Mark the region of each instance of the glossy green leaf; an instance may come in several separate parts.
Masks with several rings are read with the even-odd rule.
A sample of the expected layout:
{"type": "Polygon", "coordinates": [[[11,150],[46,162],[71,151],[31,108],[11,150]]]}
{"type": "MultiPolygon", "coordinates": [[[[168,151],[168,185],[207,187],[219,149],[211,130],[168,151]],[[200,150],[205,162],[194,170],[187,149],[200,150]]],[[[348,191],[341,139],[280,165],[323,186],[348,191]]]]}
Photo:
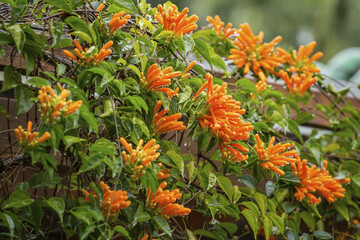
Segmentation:
{"type": "Polygon", "coordinates": [[[26,84],[32,85],[37,87],[46,86],[48,85],[51,86],[50,82],[47,80],[43,78],[37,77],[34,77],[30,78],[30,79],[26,81],[26,84]]]}
{"type": "Polygon", "coordinates": [[[171,232],[170,227],[167,221],[163,218],[159,216],[157,216],[153,217],[153,218],[156,223],[167,235],[171,237],[171,232]]]}
{"type": "Polygon", "coordinates": [[[303,143],[303,141],[301,133],[298,125],[294,120],[288,119],[287,118],[288,128],[290,131],[291,132],[303,143]]]}
{"type": "Polygon", "coordinates": [[[124,9],[129,11],[134,14],[136,14],[138,13],[133,1],[131,0],[109,0],[108,2],[117,6],[124,9]]]}
{"type": "Polygon", "coordinates": [[[4,213],[0,212],[0,221],[4,223],[5,225],[9,230],[10,235],[13,235],[14,234],[15,226],[14,222],[10,216],[4,213]]]}
{"type": "Polygon", "coordinates": [[[59,183],[60,179],[59,175],[56,172],[52,174],[52,177],[49,172],[41,172],[31,177],[29,181],[30,188],[36,188],[45,187],[49,187],[59,183]]]}
{"type": "Polygon", "coordinates": [[[102,163],[102,159],[104,158],[104,155],[100,153],[94,153],[89,157],[82,160],[84,161],[80,168],[79,173],[79,174],[93,169],[97,167],[102,163]]]}
{"type": "Polygon", "coordinates": [[[346,205],[344,204],[335,204],[335,208],[337,212],[345,218],[345,220],[349,222],[350,220],[349,210],[348,209],[346,205]]]}
{"type": "Polygon", "coordinates": [[[31,108],[33,104],[32,100],[31,100],[34,96],[34,92],[28,88],[23,86],[24,85],[20,85],[15,88],[15,97],[17,101],[17,115],[28,112],[31,108]]]}
{"type": "Polygon", "coordinates": [[[264,216],[263,225],[266,240],[268,240],[272,234],[273,227],[273,223],[272,222],[268,217],[264,216]]]}
{"type": "Polygon", "coordinates": [[[63,222],[63,216],[65,209],[65,203],[63,199],[58,197],[52,197],[47,200],[46,201],[46,202],[50,207],[56,211],[60,219],[61,223],[63,222]]]}
{"type": "Polygon", "coordinates": [[[275,213],[271,212],[267,212],[269,213],[266,213],[266,215],[273,223],[279,230],[282,233],[284,233],[285,227],[283,219],[275,213]]]}
{"type": "Polygon", "coordinates": [[[34,201],[35,200],[30,198],[30,194],[26,191],[22,190],[17,190],[1,205],[1,209],[3,209],[15,207],[23,207],[32,204],[34,201]]]}
{"type": "Polygon", "coordinates": [[[233,198],[233,187],[231,181],[226,177],[220,174],[219,174],[215,177],[217,177],[217,181],[222,190],[223,190],[228,197],[231,202],[233,198]]]}
{"type": "Polygon", "coordinates": [[[267,210],[267,197],[263,194],[257,192],[256,194],[255,192],[254,198],[261,211],[261,212],[264,216],[267,210]]]}
{"type": "Polygon", "coordinates": [[[12,37],[19,52],[21,53],[23,49],[26,39],[25,33],[23,31],[20,25],[16,24],[17,25],[13,25],[9,27],[8,26],[8,30],[12,37]]]}
{"type": "Polygon", "coordinates": [[[257,222],[258,220],[256,214],[254,213],[250,210],[248,209],[246,209],[241,212],[241,213],[245,218],[248,223],[253,231],[253,232],[255,239],[258,231],[258,227],[257,222]]]}
{"type": "Polygon", "coordinates": [[[181,156],[177,152],[173,150],[170,150],[166,152],[166,154],[173,162],[177,167],[183,177],[184,173],[184,162],[181,156]]]}
{"type": "Polygon", "coordinates": [[[243,91],[247,93],[251,93],[258,97],[259,93],[256,88],[254,83],[248,79],[244,78],[242,78],[236,82],[236,86],[239,87],[241,87],[241,91],[243,91]]]}
{"type": "Polygon", "coordinates": [[[309,145],[309,149],[311,153],[315,159],[317,163],[317,165],[321,166],[322,156],[322,148],[320,144],[316,143],[309,145]]]}
{"type": "Polygon", "coordinates": [[[198,169],[197,170],[197,175],[199,179],[201,188],[206,192],[208,190],[209,184],[209,174],[204,170],[200,168],[198,169]]]}
{"type": "Polygon", "coordinates": [[[320,240],[327,239],[333,239],[331,235],[328,233],[324,231],[320,230],[316,230],[315,232],[314,230],[313,236],[320,240]]]}
{"type": "Polygon", "coordinates": [[[1,92],[3,92],[13,88],[17,86],[21,83],[21,76],[19,72],[14,71],[13,67],[10,65],[8,66],[6,66],[4,70],[4,80],[2,85],[1,92]]]}
{"type": "Polygon", "coordinates": [[[124,227],[118,225],[114,227],[114,231],[119,232],[120,235],[125,237],[126,239],[131,240],[131,238],[128,232],[124,227]]]}
{"type": "Polygon", "coordinates": [[[68,1],[62,0],[46,0],[44,1],[56,7],[57,8],[64,10],[69,13],[74,13],[74,12],[67,2],[68,1]]]}
{"type": "Polygon", "coordinates": [[[144,208],[142,204],[139,204],[139,206],[136,212],[134,219],[134,223],[147,221],[148,220],[150,219],[150,215],[146,212],[145,213],[144,208]]]}

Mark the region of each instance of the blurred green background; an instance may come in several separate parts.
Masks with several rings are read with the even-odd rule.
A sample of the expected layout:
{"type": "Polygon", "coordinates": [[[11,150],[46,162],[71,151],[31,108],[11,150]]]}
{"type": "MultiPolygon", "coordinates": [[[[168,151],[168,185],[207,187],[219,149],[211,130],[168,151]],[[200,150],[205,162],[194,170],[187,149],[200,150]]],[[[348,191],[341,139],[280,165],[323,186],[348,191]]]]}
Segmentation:
{"type": "MultiPolygon", "coordinates": [[[[206,16],[214,16],[216,13],[226,23],[231,22],[237,29],[241,23],[249,22],[254,34],[258,34],[259,30],[265,33],[264,41],[270,41],[279,34],[283,39],[278,45],[287,50],[291,47],[297,49],[300,44],[305,45],[314,40],[318,43],[314,51],[322,51],[325,55],[319,62],[326,63],[339,52],[344,49],[351,47],[360,47],[360,0],[192,0],[173,0],[172,2],[178,6],[180,11],[187,6],[190,10],[190,15],[195,14],[199,16],[198,24],[200,28],[207,25],[206,16]]],[[[360,58],[359,51],[349,51],[336,62],[343,62],[349,59],[358,59],[360,65],[360,58]]],[[[167,1],[158,0],[147,0],[154,7],[167,1]]],[[[354,64],[356,65],[352,71],[347,77],[351,77],[358,69],[358,64],[354,64]]]]}

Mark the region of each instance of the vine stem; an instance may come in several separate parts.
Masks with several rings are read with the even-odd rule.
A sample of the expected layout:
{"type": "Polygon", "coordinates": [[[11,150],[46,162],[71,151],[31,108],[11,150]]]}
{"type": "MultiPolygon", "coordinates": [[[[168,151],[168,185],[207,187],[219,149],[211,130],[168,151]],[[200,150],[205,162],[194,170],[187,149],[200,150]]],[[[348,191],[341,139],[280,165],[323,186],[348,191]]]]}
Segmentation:
{"type": "MultiPolygon", "coordinates": [[[[112,196],[111,195],[110,207],[113,203],[113,201],[115,196],[116,190],[122,169],[124,165],[123,160],[121,153],[121,148],[119,132],[117,122],[116,116],[115,107],[114,101],[111,95],[110,89],[109,88],[107,84],[106,86],[107,92],[108,92],[113,112],[114,121],[116,133],[120,161],[120,168],[119,172],[116,177],[115,182],[114,190],[112,196]]],[[[106,225],[105,236],[109,229],[109,225],[108,223],[110,214],[111,206],[108,210],[106,220],[106,225]]]]}

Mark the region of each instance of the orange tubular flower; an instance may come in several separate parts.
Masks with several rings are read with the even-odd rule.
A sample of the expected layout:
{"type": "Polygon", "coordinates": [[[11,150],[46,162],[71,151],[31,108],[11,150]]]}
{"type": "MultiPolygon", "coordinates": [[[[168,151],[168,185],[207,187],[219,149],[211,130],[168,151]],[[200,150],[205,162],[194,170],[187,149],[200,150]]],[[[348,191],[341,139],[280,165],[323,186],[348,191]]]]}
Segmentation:
{"type": "Polygon", "coordinates": [[[162,106],[162,101],[158,100],[155,107],[154,112],[154,116],[152,122],[152,126],[155,130],[154,134],[156,134],[161,135],[161,134],[173,131],[181,131],[186,129],[186,127],[182,121],[177,121],[182,117],[182,113],[177,113],[169,116],[165,116],[165,114],[167,114],[169,110],[161,109],[163,110],[159,111],[161,106],[162,106]]]}
{"type": "Polygon", "coordinates": [[[71,100],[66,101],[66,98],[70,95],[70,91],[66,89],[62,89],[59,83],[58,86],[61,91],[60,95],[55,94],[55,93],[51,86],[42,86],[39,92],[38,98],[41,109],[41,118],[46,122],[51,122],[56,121],[60,118],[72,114],[80,108],[82,104],[82,99],[75,102],[71,100]]]}
{"type": "Polygon", "coordinates": [[[197,61],[192,61],[187,67],[183,73],[181,77],[181,81],[182,80],[190,76],[190,72],[189,74],[188,72],[191,68],[195,66],[196,62],[197,61]]]}
{"type": "Polygon", "coordinates": [[[181,75],[181,72],[178,71],[172,72],[173,68],[172,67],[168,67],[163,70],[160,69],[156,63],[152,65],[151,65],[148,70],[145,76],[145,78],[143,73],[140,81],[140,85],[146,89],[148,91],[160,91],[166,93],[167,97],[171,98],[176,95],[179,89],[180,88],[176,88],[175,90],[165,87],[166,86],[170,84],[171,84],[171,79],[177,77],[181,75]]]}
{"type": "Polygon", "coordinates": [[[236,34],[237,30],[236,29],[232,29],[232,24],[230,23],[228,23],[224,30],[224,21],[223,23],[218,15],[214,15],[216,16],[213,18],[209,16],[207,16],[206,20],[212,25],[216,33],[221,39],[222,41],[236,34]]]}
{"type": "Polygon", "coordinates": [[[257,145],[255,145],[255,149],[258,154],[259,160],[262,167],[266,169],[270,169],[279,175],[285,175],[284,171],[278,168],[285,165],[289,163],[295,163],[298,158],[298,154],[295,149],[289,150],[295,145],[289,143],[281,144],[279,143],[274,146],[275,137],[272,137],[270,141],[266,150],[265,151],[264,144],[260,138],[258,134],[255,135],[257,145]]]}
{"type": "Polygon", "coordinates": [[[119,12],[112,17],[109,24],[109,35],[112,36],[114,35],[116,31],[127,23],[127,21],[132,17],[128,14],[124,16],[122,16],[126,13],[123,10],[119,12]]]}
{"type": "Polygon", "coordinates": [[[264,71],[273,72],[275,67],[279,66],[283,61],[283,59],[274,53],[274,46],[280,42],[282,38],[278,36],[269,43],[262,43],[264,35],[261,31],[256,37],[253,33],[248,23],[240,24],[240,30],[238,30],[238,35],[234,41],[234,44],[239,48],[234,48],[230,50],[231,54],[228,58],[230,60],[234,60],[234,64],[239,68],[243,68],[243,73],[247,74],[251,69],[254,74],[258,76],[261,81],[266,82],[267,78],[264,71]]]}
{"type": "Polygon", "coordinates": [[[284,70],[280,70],[277,75],[282,78],[285,82],[290,92],[290,93],[294,93],[302,95],[319,79],[313,74],[319,73],[320,69],[315,66],[313,62],[318,60],[323,56],[323,52],[318,52],[310,57],[310,55],[313,51],[317,43],[313,41],[306,46],[301,45],[297,51],[293,50],[291,54],[283,49],[278,47],[277,49],[278,56],[283,58],[285,61],[284,70]]]}
{"type": "Polygon", "coordinates": [[[299,95],[303,95],[318,79],[318,77],[313,77],[312,74],[307,73],[306,75],[305,73],[298,75],[300,74],[291,75],[291,77],[289,77],[289,73],[284,71],[285,70],[280,70],[277,75],[282,78],[285,82],[290,92],[291,93],[295,93],[299,95]]]}
{"type": "Polygon", "coordinates": [[[197,15],[193,15],[189,18],[187,14],[189,10],[188,8],[183,9],[180,13],[175,5],[174,4],[168,8],[166,12],[161,5],[158,5],[158,12],[155,13],[155,17],[159,22],[159,23],[163,25],[164,30],[171,31],[174,33],[174,36],[179,38],[182,35],[184,35],[193,31],[197,29],[198,26],[197,26],[195,22],[199,19],[197,15]]]}
{"type": "MultiPolygon", "coordinates": [[[[140,239],[143,240],[148,240],[149,236],[147,233],[146,235],[145,235],[140,239]]],[[[155,239],[150,239],[153,240],[157,240],[155,239]]]]}
{"type": "Polygon", "coordinates": [[[207,81],[203,84],[195,95],[194,100],[203,90],[207,89],[207,96],[206,103],[198,119],[199,123],[202,128],[206,129],[210,128],[210,132],[212,136],[218,138],[221,152],[224,159],[230,158],[232,160],[236,159],[239,162],[247,159],[247,156],[242,154],[248,152],[248,149],[240,144],[232,141],[245,140],[249,138],[249,131],[253,130],[251,123],[245,123],[240,117],[245,113],[245,109],[240,109],[240,102],[233,99],[231,95],[227,95],[226,83],[223,83],[222,86],[217,85],[213,85],[212,78],[213,78],[211,74],[207,73],[206,78],[207,81]]]}
{"type": "Polygon", "coordinates": [[[98,64],[105,58],[112,53],[111,49],[108,49],[113,45],[113,41],[109,41],[102,47],[98,53],[93,56],[89,56],[85,57],[84,55],[89,51],[86,47],[85,52],[79,42],[75,39],[74,42],[75,50],[74,48],[75,55],[69,51],[64,49],[63,53],[70,58],[77,62],[78,64],[83,65],[88,65],[92,64],[96,65],[98,64]]]}
{"type": "Polygon", "coordinates": [[[304,199],[306,195],[309,199],[309,203],[316,204],[321,203],[321,197],[316,198],[314,194],[316,193],[320,195],[325,198],[329,202],[335,202],[339,198],[343,198],[345,190],[340,183],[348,183],[351,179],[335,179],[331,176],[327,170],[327,161],[323,161],[324,168],[317,168],[316,165],[309,167],[306,160],[302,160],[298,159],[295,163],[291,163],[291,166],[295,175],[297,176],[300,181],[299,185],[296,188],[297,192],[295,193],[295,197],[300,201],[304,199]]]}
{"type": "MultiPolygon", "coordinates": [[[[169,171],[171,170],[167,168],[165,169],[160,170],[158,173],[156,173],[158,180],[162,180],[167,178],[170,177],[169,171]]],[[[162,163],[160,163],[156,164],[159,166],[160,169],[162,167],[162,163]]]]}
{"type": "MultiPolygon", "coordinates": [[[[118,190],[119,191],[110,190],[109,186],[107,185],[102,181],[99,184],[101,187],[103,191],[103,197],[100,203],[100,208],[104,216],[110,215],[111,216],[115,215],[118,211],[127,207],[132,203],[126,199],[128,199],[126,191],[118,190]]],[[[89,192],[82,188],[82,192],[86,195],[85,201],[91,202],[92,200],[89,196],[89,192]]],[[[94,197],[99,198],[92,189],[91,193],[94,197]]]]}
{"type": "Polygon", "coordinates": [[[155,139],[151,140],[143,146],[143,141],[144,140],[140,139],[136,148],[137,149],[133,149],[131,144],[128,143],[124,138],[120,138],[120,141],[128,153],[127,155],[125,151],[122,151],[122,155],[124,159],[125,164],[130,171],[133,172],[132,176],[135,181],[141,176],[145,174],[145,169],[149,167],[152,161],[155,161],[160,155],[160,153],[156,152],[160,147],[157,143],[155,146],[155,139]]]}
{"type": "Polygon", "coordinates": [[[33,122],[29,121],[27,127],[27,131],[26,131],[21,127],[23,126],[17,126],[19,127],[15,129],[15,134],[20,146],[24,149],[33,147],[44,141],[48,140],[50,137],[51,136],[49,132],[45,132],[41,137],[38,137],[39,133],[35,131],[31,133],[32,123],[33,122]]]}
{"type": "Polygon", "coordinates": [[[162,190],[168,185],[166,184],[168,183],[164,182],[160,184],[156,193],[156,196],[152,193],[150,187],[148,190],[146,202],[148,208],[150,209],[154,209],[157,214],[167,219],[171,216],[183,216],[188,215],[191,211],[190,209],[183,206],[184,205],[175,204],[174,202],[178,199],[180,199],[182,195],[179,191],[178,189],[172,190],[173,191],[166,190],[162,190]]]}

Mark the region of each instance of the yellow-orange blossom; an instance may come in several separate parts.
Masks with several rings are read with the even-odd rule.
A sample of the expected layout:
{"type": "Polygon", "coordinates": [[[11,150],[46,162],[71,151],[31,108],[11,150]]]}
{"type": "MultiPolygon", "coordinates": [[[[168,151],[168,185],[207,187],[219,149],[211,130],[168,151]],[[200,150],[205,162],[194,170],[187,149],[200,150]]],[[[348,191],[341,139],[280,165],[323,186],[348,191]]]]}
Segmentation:
{"type": "Polygon", "coordinates": [[[179,12],[176,6],[177,5],[172,4],[168,9],[163,9],[162,5],[158,5],[158,12],[155,13],[155,17],[163,26],[164,30],[171,31],[174,33],[175,37],[179,37],[186,34],[191,32],[197,29],[197,26],[195,22],[199,19],[196,15],[192,15],[189,18],[187,14],[189,10],[188,8],[183,9],[182,12],[179,12]]]}
{"type": "Polygon", "coordinates": [[[210,131],[213,136],[219,139],[219,146],[222,153],[222,157],[225,159],[235,160],[239,162],[247,159],[247,156],[242,154],[248,152],[248,149],[239,143],[234,141],[245,140],[249,138],[249,131],[253,130],[251,123],[245,123],[240,117],[245,113],[245,109],[240,109],[240,102],[233,99],[231,95],[227,95],[226,84],[225,82],[220,86],[216,84],[214,86],[212,80],[213,76],[207,72],[206,77],[206,81],[200,88],[193,98],[195,99],[203,90],[207,89],[206,94],[207,94],[206,103],[198,118],[198,120],[202,128],[206,129],[210,128],[210,131]]]}

